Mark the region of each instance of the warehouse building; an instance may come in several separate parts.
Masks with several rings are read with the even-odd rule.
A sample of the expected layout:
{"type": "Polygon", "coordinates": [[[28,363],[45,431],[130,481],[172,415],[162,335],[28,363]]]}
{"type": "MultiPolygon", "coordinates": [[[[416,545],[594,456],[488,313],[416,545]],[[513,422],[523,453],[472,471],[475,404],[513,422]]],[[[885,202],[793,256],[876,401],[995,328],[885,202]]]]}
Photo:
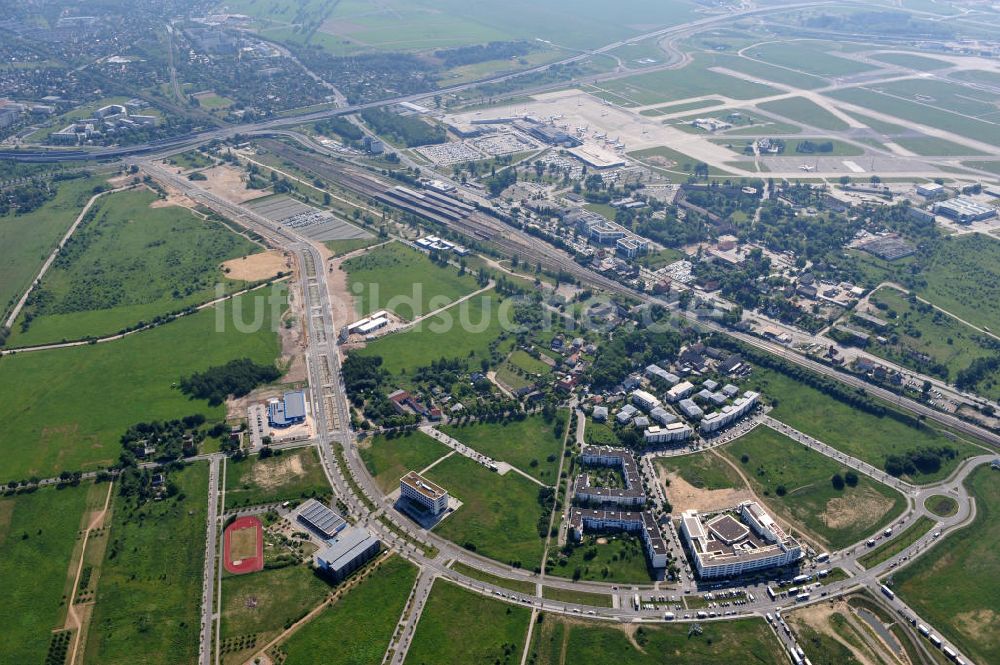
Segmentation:
{"type": "Polygon", "coordinates": [[[701,579],[735,576],[753,571],[789,565],[799,560],[802,555],[801,545],[793,538],[785,533],[757,502],[748,501],[740,504],[732,511],[702,516],[693,510],[684,511],[680,523],[680,534],[690,554],[698,575],[701,579]]]}
{"type": "Polygon", "coordinates": [[[400,479],[400,490],[401,496],[434,516],[439,516],[447,510],[449,497],[447,491],[434,483],[424,478],[413,470],[400,479]]]}
{"type": "Polygon", "coordinates": [[[997,216],[996,208],[979,203],[967,197],[960,196],[934,205],[934,212],[948,217],[962,223],[970,223],[990,219],[997,216]]]}
{"type": "Polygon", "coordinates": [[[271,399],[268,405],[268,417],[269,425],[276,428],[287,428],[305,422],[306,415],[305,396],[302,391],[286,392],[281,400],[271,399]]]}
{"type": "Polygon", "coordinates": [[[379,554],[381,547],[380,541],[367,530],[359,527],[351,527],[344,530],[335,538],[329,541],[326,547],[321,549],[314,554],[314,564],[317,569],[326,576],[337,582],[341,581],[379,554]]]}

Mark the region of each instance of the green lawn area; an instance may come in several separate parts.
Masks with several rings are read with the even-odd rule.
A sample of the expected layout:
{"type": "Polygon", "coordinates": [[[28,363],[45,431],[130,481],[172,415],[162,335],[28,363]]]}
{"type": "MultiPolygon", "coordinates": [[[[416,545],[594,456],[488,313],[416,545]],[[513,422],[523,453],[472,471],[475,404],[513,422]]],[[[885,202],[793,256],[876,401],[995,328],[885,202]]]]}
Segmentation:
{"type": "Polygon", "coordinates": [[[996,112],[995,97],[992,93],[941,80],[926,78],[918,78],[880,83],[878,87],[882,92],[965,115],[987,119],[992,119],[992,115],[996,112]]]}
{"type": "Polygon", "coordinates": [[[324,473],[315,449],[308,447],[300,449],[285,451],[277,450],[273,456],[263,459],[256,455],[250,456],[240,461],[230,459],[226,461],[225,504],[227,509],[238,506],[263,504],[328,495],[330,491],[330,485],[324,473]]]}
{"type": "MultiPolygon", "coordinates": [[[[461,359],[467,362],[470,368],[478,367],[482,359],[491,359],[491,343],[503,334],[498,308],[504,305],[495,292],[488,291],[424,321],[416,327],[382,337],[370,343],[363,349],[355,352],[366,355],[380,356],[384,359],[383,367],[397,378],[404,374],[411,375],[417,368],[430,365],[433,361],[443,358],[461,359]]],[[[510,337],[508,349],[515,341],[510,337]]]]}
{"type": "Polygon", "coordinates": [[[652,253],[640,258],[638,262],[645,267],[655,270],[659,268],[675,262],[682,259],[686,256],[682,251],[671,248],[665,248],[665,249],[652,253]]]}
{"type": "MultiPolygon", "coordinates": [[[[870,300],[878,308],[872,313],[890,322],[889,330],[879,333],[890,340],[887,344],[874,343],[868,348],[869,352],[901,365],[926,373],[928,364],[933,364],[944,371],[944,378],[953,382],[960,371],[966,368],[975,360],[993,356],[996,352],[983,343],[983,335],[952,317],[916,300],[911,301],[907,296],[892,288],[883,288],[872,294],[870,300]],[[922,360],[924,356],[930,358],[929,363],[922,360]]],[[[1000,398],[1000,386],[995,377],[989,377],[976,388],[976,392],[992,399],[1000,398]]]]}
{"type": "Polygon", "coordinates": [[[926,71],[951,67],[953,63],[938,59],[910,53],[878,53],[871,56],[873,59],[890,64],[917,70],[926,71]]]}
{"type": "Polygon", "coordinates": [[[766,96],[779,93],[774,88],[714,72],[707,68],[713,65],[710,58],[696,60],[681,69],[671,70],[663,70],[604,82],[600,84],[601,88],[640,105],[646,105],[716,94],[723,90],[728,97],[743,100],[766,96]]]}
{"type": "Polygon", "coordinates": [[[543,510],[537,500],[540,488],[534,483],[512,472],[502,476],[490,471],[469,458],[454,455],[438,464],[428,472],[427,477],[464,503],[455,513],[445,518],[435,529],[437,534],[462,546],[473,545],[478,553],[502,562],[519,561],[529,571],[541,562],[544,542],[538,533],[538,522],[543,510]]]}
{"type": "Polygon", "coordinates": [[[856,487],[834,488],[831,479],[834,474],[845,472],[840,464],[762,425],[722,448],[722,452],[742,468],[756,494],[775,512],[793,525],[801,526],[806,535],[821,539],[823,544],[832,550],[848,546],[887,526],[906,508],[906,500],[900,493],[861,475],[856,487]],[[779,487],[785,488],[783,497],[779,487]]]}
{"type": "Polygon", "coordinates": [[[407,431],[404,435],[389,438],[384,435],[377,435],[364,441],[359,447],[360,456],[380,489],[387,493],[399,487],[399,479],[411,470],[421,471],[435,461],[450,452],[449,448],[419,431],[407,431]]]}
{"type": "Polygon", "coordinates": [[[536,658],[533,662],[537,665],[606,665],[611,662],[631,665],[658,665],[665,663],[684,665],[701,665],[705,663],[732,663],[782,665],[789,662],[784,650],[762,619],[744,619],[721,622],[702,623],[702,634],[689,636],[688,624],[644,624],[633,631],[631,627],[600,622],[580,622],[557,615],[546,614],[533,633],[531,652],[536,658]]]}
{"type": "Polygon", "coordinates": [[[892,587],[909,605],[976,662],[1000,662],[1000,618],[995,599],[1000,597],[1000,552],[996,545],[1000,540],[1000,474],[986,466],[981,466],[966,481],[966,486],[976,499],[977,515],[971,525],[953,534],[892,576],[892,587]]]}
{"type": "Polygon", "coordinates": [[[471,274],[459,275],[456,267],[437,265],[424,253],[396,241],[347,260],[341,266],[348,272],[351,291],[355,297],[359,315],[365,315],[381,309],[389,309],[405,319],[411,320],[441,307],[477,289],[475,279],[471,274]]]}
{"type": "Polygon", "coordinates": [[[493,575],[456,561],[451,567],[453,570],[473,579],[512,590],[524,594],[535,595],[536,591],[536,583],[528,581],[513,580],[493,575]]]}
{"type": "Polygon", "coordinates": [[[175,497],[157,502],[148,502],[137,509],[132,500],[118,496],[114,497],[110,539],[98,587],[96,604],[87,641],[84,662],[105,665],[119,663],[164,663],[193,662],[197,657],[208,490],[208,466],[203,463],[196,463],[170,473],[170,480],[178,485],[179,492],[175,497]]]}
{"type": "Polygon", "coordinates": [[[84,511],[88,506],[88,495],[96,490],[103,498],[108,486],[87,484],[64,489],[44,488],[33,493],[0,498],[0,579],[4,580],[5,601],[0,606],[0,618],[5,628],[0,635],[0,652],[7,663],[44,662],[53,629],[62,627],[65,614],[65,594],[69,593],[76,570],[69,569],[72,553],[76,545],[84,511]]]}
{"type": "Polygon", "coordinates": [[[629,583],[647,583],[655,579],[650,574],[643,543],[638,537],[626,534],[610,534],[598,536],[584,536],[584,542],[575,545],[568,556],[550,550],[550,558],[555,558],[557,562],[551,569],[550,575],[591,581],[629,583]]]}
{"type": "Polygon", "coordinates": [[[723,104],[722,100],[714,99],[706,99],[689,102],[667,105],[658,108],[648,109],[640,111],[640,115],[652,117],[684,112],[713,107],[723,104]]]}
{"type": "MultiPolygon", "coordinates": [[[[687,175],[691,174],[698,162],[690,157],[684,154],[665,146],[658,146],[628,153],[629,156],[641,161],[652,168],[669,173],[687,175]]],[[[726,171],[710,165],[709,170],[709,175],[728,175],[726,171]]]]}
{"type": "Polygon", "coordinates": [[[918,290],[919,295],[951,313],[977,326],[986,326],[995,332],[1000,330],[1000,240],[981,234],[976,233],[942,239],[937,245],[922,273],[927,286],[918,290]]]}
{"type": "Polygon", "coordinates": [[[157,195],[145,189],[108,195],[99,199],[91,210],[92,216],[79,227],[50,269],[12,329],[10,345],[28,345],[112,334],[121,330],[217,297],[217,285],[224,285],[224,293],[236,290],[246,283],[225,279],[218,266],[223,261],[258,252],[261,248],[217,222],[202,220],[187,209],[177,206],[150,208],[157,195]]]}
{"type": "Polygon", "coordinates": [[[717,66],[740,72],[768,82],[782,84],[803,90],[807,90],[822,87],[825,83],[824,79],[817,76],[796,71],[782,67],[775,66],[745,57],[733,55],[715,54],[714,59],[717,66]]]}
{"type": "Polygon", "coordinates": [[[592,445],[610,445],[615,446],[620,445],[619,439],[612,426],[607,423],[597,423],[588,417],[584,432],[585,442],[592,445]]]}
{"type": "MultiPolygon", "coordinates": [[[[0,360],[0,416],[7,424],[0,446],[5,461],[2,480],[55,476],[62,470],[87,470],[116,463],[121,449],[119,439],[128,427],[136,423],[172,419],[196,413],[204,414],[211,422],[225,417],[224,406],[210,407],[203,401],[191,401],[174,386],[181,377],[246,356],[259,363],[273,363],[279,352],[277,336],[266,324],[260,331],[243,333],[236,330],[231,318],[232,302],[223,306],[225,328],[218,331],[215,307],[160,327],[109,343],[35,352],[23,352],[0,360]]],[[[274,305],[260,304],[266,321],[274,305]]],[[[237,300],[251,302],[246,295],[237,300]]]]}
{"type": "Polygon", "coordinates": [[[936,137],[924,136],[901,136],[892,139],[895,143],[910,151],[922,156],[977,156],[987,154],[978,150],[950,141],[936,137]]]}
{"type": "Polygon", "coordinates": [[[561,602],[595,606],[596,607],[612,607],[612,598],[610,595],[571,590],[554,587],[543,586],[543,598],[561,602]]]}
{"type": "Polygon", "coordinates": [[[918,428],[900,421],[890,416],[878,417],[850,406],[804,383],[780,373],[761,368],[755,368],[752,381],[753,389],[758,390],[775,405],[771,416],[831,446],[880,468],[884,467],[886,456],[892,454],[903,454],[928,447],[951,446],[959,452],[953,460],[943,460],[939,471],[906,479],[919,484],[933,483],[947,477],[962,459],[976,453],[978,449],[961,440],[952,440],[929,426],[918,428]]]}
{"type": "Polygon", "coordinates": [[[311,665],[318,662],[327,665],[380,665],[416,578],[416,567],[397,555],[366,575],[365,579],[338,601],[326,609],[290,637],[279,649],[287,655],[286,665],[311,665]]]}
{"type": "Polygon", "coordinates": [[[888,541],[884,541],[872,551],[859,558],[859,562],[867,568],[871,568],[901,552],[925,535],[936,525],[935,521],[925,516],[921,516],[908,525],[903,533],[888,541]]]}
{"type": "Polygon", "coordinates": [[[383,242],[383,239],[373,237],[367,238],[357,238],[333,240],[324,241],[324,245],[330,250],[333,256],[339,256],[383,242]]]}
{"type": "MultiPolygon", "coordinates": [[[[259,648],[280,633],[287,625],[297,620],[321,602],[330,590],[330,586],[321,578],[315,574],[309,565],[292,565],[281,568],[267,569],[246,575],[226,575],[222,581],[221,611],[222,615],[220,632],[223,653],[239,651],[239,647],[231,646],[228,650],[226,640],[230,640],[230,645],[237,641],[231,638],[255,636],[255,646],[259,648]]],[[[243,653],[244,660],[249,653],[243,653]]]]}
{"type": "Polygon", "coordinates": [[[443,580],[436,580],[420,618],[405,663],[412,665],[493,663],[512,664],[519,663],[531,614],[527,608],[508,604],[470,592],[443,580]]]}
{"type": "Polygon", "coordinates": [[[512,419],[495,422],[483,422],[460,426],[448,425],[441,427],[441,431],[488,456],[508,463],[549,485],[556,485],[559,460],[562,453],[563,437],[556,434],[557,421],[566,424],[567,412],[563,410],[558,412],[555,420],[547,423],[542,415],[532,415],[520,420],[512,419]]]}
{"type": "Polygon", "coordinates": [[[747,50],[746,55],[780,66],[822,77],[837,77],[871,71],[873,66],[838,56],[835,51],[836,45],[824,42],[803,41],[801,42],[769,43],[747,50]]]}
{"type": "Polygon", "coordinates": [[[943,495],[935,495],[928,498],[925,502],[925,507],[934,514],[943,517],[949,517],[955,514],[958,509],[958,503],[954,498],[943,495]]]}
{"type": "Polygon", "coordinates": [[[821,129],[836,131],[843,131],[849,128],[848,124],[841,119],[805,97],[794,97],[768,102],[758,105],[761,110],[768,111],[793,121],[821,129]]]}
{"type": "Polygon", "coordinates": [[[34,211],[20,215],[14,214],[0,215],[0,309],[4,321],[10,310],[34,279],[47,256],[66,232],[93,193],[94,187],[105,183],[103,178],[93,177],[64,181],[56,184],[57,190],[53,198],[34,211]]]}
{"type": "Polygon", "coordinates": [[[211,166],[215,163],[214,159],[197,150],[190,150],[172,156],[166,160],[168,164],[182,168],[186,170],[193,169],[197,169],[211,166]]]}
{"type": "Polygon", "coordinates": [[[731,465],[717,455],[710,452],[659,458],[654,463],[658,472],[665,471],[676,474],[687,483],[697,488],[707,490],[714,490],[745,487],[745,483],[731,465]]]}

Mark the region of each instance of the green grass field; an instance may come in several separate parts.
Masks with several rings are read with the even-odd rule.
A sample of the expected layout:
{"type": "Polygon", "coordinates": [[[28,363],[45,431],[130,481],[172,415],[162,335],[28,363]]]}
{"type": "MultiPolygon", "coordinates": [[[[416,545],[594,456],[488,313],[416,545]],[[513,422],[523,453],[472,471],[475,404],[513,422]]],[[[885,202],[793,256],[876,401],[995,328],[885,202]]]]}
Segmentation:
{"type": "Polygon", "coordinates": [[[959,452],[955,459],[943,461],[939,471],[931,474],[922,474],[908,480],[921,484],[936,482],[948,476],[961,460],[979,450],[961,440],[953,441],[936,430],[926,426],[919,429],[887,416],[881,418],[854,408],[788,376],[761,368],[756,368],[752,380],[754,388],[771,400],[774,407],[771,416],[837,449],[882,468],[887,455],[904,453],[926,447],[952,446],[959,452]]]}
{"type": "MultiPolygon", "coordinates": [[[[683,175],[690,175],[698,162],[690,157],[665,146],[660,146],[627,153],[629,156],[642,161],[652,168],[665,172],[683,175]]],[[[727,175],[726,171],[710,165],[709,170],[709,175],[727,175]]]]}
{"type": "Polygon", "coordinates": [[[780,516],[794,525],[800,525],[807,535],[820,538],[829,549],[838,549],[857,542],[888,525],[906,508],[906,500],[901,494],[864,476],[860,477],[856,487],[834,488],[831,481],[833,475],[845,471],[840,464],[766,427],[759,427],[722,448],[723,453],[741,467],[748,478],[756,495],[780,516]],[[783,486],[787,493],[780,495],[779,486],[783,486]],[[742,462],[744,454],[748,462],[742,462]]]}
{"type": "Polygon", "coordinates": [[[255,636],[258,648],[276,636],[289,624],[297,620],[321,602],[330,590],[330,586],[312,571],[309,565],[293,565],[275,569],[265,569],[254,573],[242,575],[228,575],[223,578],[220,607],[222,615],[220,635],[222,641],[241,636],[255,636]]]}
{"type": "Polygon", "coordinates": [[[5,628],[0,635],[0,650],[5,661],[12,663],[41,662],[45,659],[52,629],[61,627],[65,613],[65,596],[71,588],[75,570],[69,570],[70,560],[78,539],[82,516],[88,504],[88,494],[94,489],[106,493],[107,485],[94,486],[89,484],[64,489],[46,488],[29,494],[0,498],[0,579],[4,580],[5,601],[0,606],[0,618],[5,628]]]}
{"type": "Polygon", "coordinates": [[[177,206],[150,208],[157,197],[151,191],[139,190],[108,195],[98,200],[92,210],[93,220],[82,224],[43,279],[40,286],[12,329],[10,345],[29,345],[113,334],[121,330],[217,297],[217,285],[223,285],[223,293],[230,292],[246,284],[225,279],[218,267],[221,262],[260,251],[259,247],[219,223],[202,220],[185,208],[177,206]],[[26,321],[30,327],[22,332],[26,321]]]}
{"type": "Polygon", "coordinates": [[[912,69],[927,71],[951,67],[953,64],[946,61],[911,53],[878,53],[872,56],[872,58],[882,62],[912,69]]]}
{"type": "Polygon", "coordinates": [[[371,238],[359,238],[332,240],[324,241],[324,245],[330,250],[333,256],[339,256],[380,243],[383,240],[372,236],[371,238]]]}
{"type": "Polygon", "coordinates": [[[537,526],[542,509],[537,500],[539,487],[534,483],[514,473],[501,476],[465,457],[455,455],[443,461],[428,472],[427,477],[464,503],[457,511],[443,520],[434,530],[437,534],[460,545],[473,544],[478,553],[502,562],[520,561],[528,571],[541,563],[544,541],[539,537],[537,526]]]}
{"type": "Polygon", "coordinates": [[[935,495],[928,498],[925,502],[925,507],[934,514],[943,517],[949,517],[955,514],[958,509],[958,503],[954,498],[943,495],[935,495]]]}
{"type": "MultiPolygon", "coordinates": [[[[120,453],[120,436],[134,423],[177,418],[200,412],[210,419],[222,420],[225,407],[209,407],[205,401],[191,401],[174,386],[181,377],[246,356],[259,363],[273,363],[279,352],[277,336],[266,326],[254,333],[238,333],[230,317],[232,302],[223,307],[225,328],[217,331],[216,307],[116,342],[19,354],[0,360],[0,415],[7,424],[0,448],[5,458],[2,480],[55,476],[61,470],[86,470],[115,463],[120,453]]],[[[266,321],[272,306],[262,302],[260,306],[266,321]]],[[[250,303],[253,296],[243,296],[238,301],[250,303]]]]}
{"type": "Polygon", "coordinates": [[[434,585],[419,621],[405,662],[409,665],[431,665],[437,663],[471,664],[476,663],[501,663],[505,665],[519,662],[531,613],[527,608],[511,605],[467,591],[443,580],[437,580],[434,585]]]}
{"type": "Polygon", "coordinates": [[[967,234],[958,237],[943,239],[937,245],[922,273],[927,287],[919,289],[918,293],[929,301],[955,315],[977,326],[986,326],[995,331],[1000,330],[1000,240],[981,234],[967,234]]]}
{"type": "Polygon", "coordinates": [[[266,459],[261,459],[257,456],[250,456],[240,461],[226,460],[225,504],[227,508],[239,506],[265,504],[330,494],[330,487],[314,448],[309,447],[295,450],[281,451],[266,459]]]}
{"type": "Polygon", "coordinates": [[[368,439],[359,446],[359,452],[363,461],[380,489],[387,493],[399,487],[399,479],[410,470],[421,471],[436,460],[449,453],[449,448],[419,431],[408,431],[404,435],[388,438],[381,434],[368,439]]]}
{"type": "Polygon", "coordinates": [[[48,255],[68,229],[93,193],[93,189],[104,182],[103,178],[93,177],[66,181],[58,183],[55,197],[36,210],[22,215],[10,214],[0,216],[0,309],[4,320],[14,305],[34,279],[48,255]]]}
{"type": "Polygon", "coordinates": [[[871,71],[873,66],[840,57],[836,54],[836,45],[823,42],[803,41],[799,42],[771,43],[755,47],[747,51],[748,56],[762,60],[772,64],[821,77],[837,77],[871,71]]]}
{"type": "Polygon", "coordinates": [[[840,118],[834,115],[805,97],[794,97],[765,103],[758,106],[761,110],[773,113],[793,121],[821,129],[835,131],[843,131],[848,129],[849,125],[840,118]]]}
{"type": "Polygon", "coordinates": [[[468,274],[460,276],[456,267],[437,265],[424,253],[400,243],[390,243],[345,261],[341,266],[348,272],[351,291],[355,298],[359,315],[365,315],[380,309],[388,309],[409,320],[433,311],[477,289],[474,277],[468,274]]]}
{"type": "MultiPolygon", "coordinates": [[[[775,88],[714,72],[707,68],[713,65],[710,59],[696,60],[683,68],[674,70],[664,70],[608,81],[601,84],[601,89],[639,105],[647,105],[716,94],[723,90],[728,97],[742,100],[755,98],[779,93],[775,88]]],[[[603,96],[598,91],[596,96],[603,96]]]]}
{"type": "Polygon", "coordinates": [[[554,587],[544,586],[542,594],[544,598],[561,602],[588,605],[599,607],[612,607],[612,598],[610,595],[571,590],[554,587]]]}
{"type": "MultiPolygon", "coordinates": [[[[585,536],[584,542],[575,547],[569,556],[557,555],[557,564],[552,569],[550,575],[558,577],[572,577],[588,581],[631,583],[648,583],[654,579],[650,574],[643,543],[638,537],[625,534],[613,534],[605,536],[593,537],[585,536]]],[[[550,550],[550,558],[554,555],[550,550]]]]}
{"type": "Polygon", "coordinates": [[[920,516],[917,520],[910,523],[902,534],[880,545],[870,552],[859,558],[859,562],[867,568],[871,568],[901,552],[921,538],[935,526],[936,522],[925,516],[920,516]]]}
{"type": "MultiPolygon", "coordinates": [[[[470,369],[478,367],[482,359],[491,359],[490,344],[502,334],[499,307],[504,306],[494,291],[488,291],[424,321],[416,327],[380,338],[370,343],[363,349],[355,352],[371,356],[380,356],[384,359],[383,367],[393,376],[410,375],[418,368],[430,365],[432,361],[443,358],[460,359],[466,361],[470,369]]],[[[513,345],[514,341],[511,337],[506,346],[507,351],[513,345]]]]}
{"type": "Polygon", "coordinates": [[[105,665],[120,663],[162,663],[193,662],[197,656],[207,506],[208,466],[197,462],[169,475],[181,491],[175,498],[146,503],[137,511],[131,501],[118,496],[114,497],[110,539],[97,592],[97,598],[83,662],[105,665]]]}
{"type": "Polygon", "coordinates": [[[665,663],[691,665],[716,662],[779,665],[788,661],[784,651],[763,619],[745,619],[722,622],[702,623],[702,635],[689,635],[689,625],[646,624],[634,630],[617,625],[599,622],[581,622],[555,615],[545,615],[544,620],[534,628],[531,651],[537,665],[606,665],[610,663],[626,663],[630,665],[651,665],[665,663]]]}
{"type": "Polygon", "coordinates": [[[910,151],[922,156],[977,156],[987,154],[966,146],[936,137],[924,136],[901,136],[893,139],[895,143],[910,151]]]}
{"type": "Polygon", "coordinates": [[[167,159],[168,164],[182,168],[186,170],[191,169],[197,169],[211,166],[216,162],[212,158],[197,150],[191,150],[174,155],[167,159]]]}
{"type": "Polygon", "coordinates": [[[892,575],[892,586],[902,599],[940,631],[943,637],[953,642],[976,662],[1000,662],[1000,617],[994,600],[1000,596],[1000,552],[995,545],[1000,539],[1000,474],[985,465],[976,470],[965,482],[976,500],[977,514],[973,523],[959,532],[947,536],[945,540],[910,564],[892,575]]]}
{"type": "Polygon", "coordinates": [[[279,647],[287,656],[286,665],[308,665],[320,662],[326,665],[380,665],[383,657],[416,578],[416,567],[400,557],[393,557],[374,570],[355,588],[304,626],[279,647]]]}
{"type": "MultiPolygon", "coordinates": [[[[520,420],[507,420],[499,422],[479,423],[462,426],[442,426],[441,431],[488,456],[508,463],[549,485],[556,485],[556,476],[562,451],[562,437],[557,437],[554,428],[556,421],[548,422],[540,415],[532,415],[520,420]]],[[[559,411],[556,418],[566,424],[567,411],[559,411]]]]}
{"type": "Polygon", "coordinates": [[[707,452],[706,453],[658,458],[654,463],[658,471],[663,470],[668,472],[675,473],[687,483],[697,488],[707,490],[716,490],[746,486],[741,477],[725,460],[714,454],[707,452]]]}
{"type": "Polygon", "coordinates": [[[454,570],[473,579],[488,583],[497,586],[506,588],[523,594],[534,595],[536,591],[536,583],[528,581],[513,580],[493,575],[456,561],[451,567],[454,570]]]}
{"type": "MultiPolygon", "coordinates": [[[[953,381],[960,371],[966,368],[977,359],[990,357],[996,353],[981,341],[982,334],[959,321],[918,301],[911,302],[905,295],[894,289],[884,287],[871,295],[872,304],[883,306],[873,313],[891,324],[889,330],[880,334],[889,337],[889,344],[873,344],[868,348],[869,352],[898,364],[920,371],[924,365],[917,359],[926,355],[934,363],[944,366],[947,370],[947,378],[953,381]]],[[[1000,398],[1000,384],[988,378],[982,385],[976,387],[976,392],[992,399],[1000,398]]]]}
{"type": "Polygon", "coordinates": [[[821,77],[777,66],[770,65],[764,62],[744,57],[716,54],[713,59],[717,66],[746,74],[770,83],[782,84],[803,90],[807,90],[821,87],[826,83],[821,77]]]}

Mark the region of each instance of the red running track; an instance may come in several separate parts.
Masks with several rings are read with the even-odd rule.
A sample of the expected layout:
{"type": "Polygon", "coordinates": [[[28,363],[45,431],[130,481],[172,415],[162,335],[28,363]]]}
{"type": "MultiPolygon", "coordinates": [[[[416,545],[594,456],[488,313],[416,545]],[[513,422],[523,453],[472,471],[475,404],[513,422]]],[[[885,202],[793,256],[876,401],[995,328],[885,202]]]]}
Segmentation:
{"type": "Polygon", "coordinates": [[[263,550],[263,526],[259,518],[252,516],[244,516],[238,518],[224,530],[224,567],[227,572],[235,574],[242,574],[259,571],[264,567],[263,550]],[[254,557],[244,558],[234,562],[231,553],[231,533],[247,529],[254,529],[256,538],[256,553],[254,557]]]}

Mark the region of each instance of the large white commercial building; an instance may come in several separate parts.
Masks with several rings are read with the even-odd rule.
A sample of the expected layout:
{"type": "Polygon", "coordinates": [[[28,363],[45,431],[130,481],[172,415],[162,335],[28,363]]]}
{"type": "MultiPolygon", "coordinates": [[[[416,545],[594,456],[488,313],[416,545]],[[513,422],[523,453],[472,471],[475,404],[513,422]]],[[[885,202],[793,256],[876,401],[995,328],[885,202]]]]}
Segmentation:
{"type": "Polygon", "coordinates": [[[413,470],[400,479],[400,495],[428,511],[431,515],[438,516],[447,510],[449,497],[447,491],[434,483],[422,477],[413,470]]]}
{"type": "Polygon", "coordinates": [[[752,391],[746,391],[743,396],[734,400],[733,404],[725,406],[720,410],[703,417],[701,421],[700,428],[703,433],[710,433],[723,428],[741,419],[753,410],[758,403],[760,397],[759,393],[752,391]]]}
{"type": "Polygon", "coordinates": [[[691,556],[698,575],[702,579],[735,576],[758,570],[789,565],[799,560],[802,555],[801,545],[793,538],[785,533],[773,519],[757,502],[749,501],[739,504],[734,510],[703,517],[693,510],[684,511],[680,521],[680,533],[691,556]]]}

